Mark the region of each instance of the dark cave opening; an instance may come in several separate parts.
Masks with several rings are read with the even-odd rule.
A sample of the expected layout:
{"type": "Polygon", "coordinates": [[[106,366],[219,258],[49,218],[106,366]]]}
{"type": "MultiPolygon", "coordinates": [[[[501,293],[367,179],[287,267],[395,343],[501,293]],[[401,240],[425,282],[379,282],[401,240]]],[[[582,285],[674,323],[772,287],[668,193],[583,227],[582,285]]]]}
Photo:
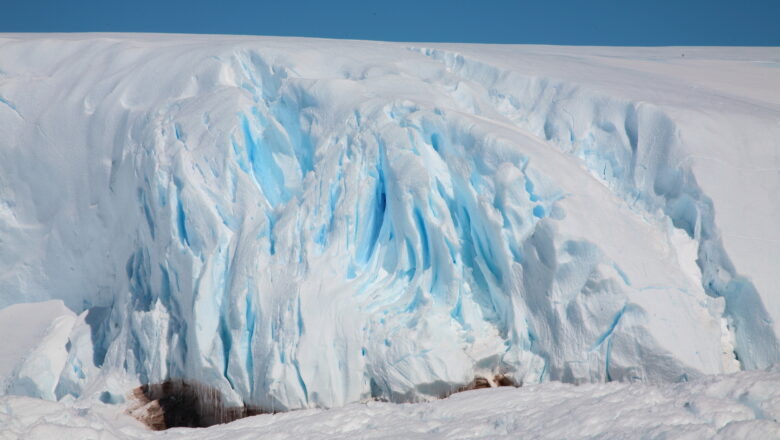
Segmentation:
{"type": "Polygon", "coordinates": [[[140,405],[129,413],[153,430],[163,430],[176,427],[188,427],[195,428],[206,427],[230,422],[242,418],[254,415],[273,412],[246,405],[238,406],[228,406],[224,404],[220,393],[217,389],[196,383],[179,380],[168,380],[162,383],[142,385],[134,390],[134,394],[140,405]]]}

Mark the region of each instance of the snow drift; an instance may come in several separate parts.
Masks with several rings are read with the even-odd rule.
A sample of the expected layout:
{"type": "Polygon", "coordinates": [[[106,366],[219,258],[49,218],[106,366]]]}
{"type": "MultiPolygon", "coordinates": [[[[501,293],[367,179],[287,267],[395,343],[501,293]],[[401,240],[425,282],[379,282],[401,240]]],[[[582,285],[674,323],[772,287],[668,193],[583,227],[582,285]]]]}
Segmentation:
{"type": "Polygon", "coordinates": [[[780,437],[780,374],[776,371],[744,371],[728,375],[707,376],[685,383],[670,384],[620,383],[574,385],[552,382],[520,388],[495,388],[458,393],[446,399],[414,404],[398,404],[370,401],[327,410],[310,409],[249,417],[229,424],[200,429],[175,428],[162,432],[152,431],[128,415],[119,413],[116,406],[83,401],[53,402],[15,396],[0,396],[0,439],[48,440],[52,438],[147,439],[188,439],[227,440],[263,438],[277,439],[302,438],[314,440],[325,439],[512,439],[523,438],[546,439],[587,439],[680,438],[732,440],[737,439],[774,439],[780,437]]]}
{"type": "Polygon", "coordinates": [[[10,355],[3,365],[6,392],[52,399],[93,395],[117,403],[132,386],[182,379],[218,389],[224,402],[271,410],[338,406],[372,397],[400,402],[444,397],[480,376],[506,375],[515,382],[684,381],[701,375],[767,367],[778,360],[780,204],[774,195],[779,187],[780,51],[773,49],[590,49],[344,42],[298,39],[187,36],[5,36],[0,39],[0,303],[3,324],[43,335],[33,354],[10,355]],[[10,310],[17,303],[41,302],[58,319],[50,329],[10,310]]]}

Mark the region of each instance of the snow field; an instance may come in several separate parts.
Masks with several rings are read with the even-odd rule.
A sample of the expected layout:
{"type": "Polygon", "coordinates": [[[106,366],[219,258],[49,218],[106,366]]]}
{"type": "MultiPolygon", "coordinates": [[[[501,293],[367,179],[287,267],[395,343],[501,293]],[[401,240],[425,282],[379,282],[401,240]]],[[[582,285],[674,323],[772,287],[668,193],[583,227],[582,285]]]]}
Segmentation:
{"type": "Polygon", "coordinates": [[[685,383],[656,385],[621,383],[572,385],[554,382],[517,388],[494,388],[463,392],[442,400],[417,404],[396,404],[370,401],[327,410],[313,409],[250,417],[227,424],[203,429],[175,428],[165,431],[151,431],[114,405],[43,401],[26,397],[8,396],[0,397],[0,436],[3,440],[65,438],[94,439],[182,438],[191,439],[237,439],[264,438],[349,439],[357,437],[368,439],[498,439],[502,438],[577,439],[632,439],[636,438],[713,439],[763,439],[780,438],[780,374],[775,371],[753,371],[708,377],[685,383]]]}

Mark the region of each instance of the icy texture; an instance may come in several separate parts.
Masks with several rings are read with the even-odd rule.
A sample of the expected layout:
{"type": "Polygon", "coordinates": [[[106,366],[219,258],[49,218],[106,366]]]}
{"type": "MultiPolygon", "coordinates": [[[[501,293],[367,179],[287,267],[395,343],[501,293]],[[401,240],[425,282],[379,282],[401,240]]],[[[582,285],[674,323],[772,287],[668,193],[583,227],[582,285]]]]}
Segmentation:
{"type": "Polygon", "coordinates": [[[2,351],[0,351],[0,387],[9,393],[54,400],[56,387],[66,362],[68,336],[75,320],[73,312],[66,308],[61,301],[55,300],[43,303],[31,304],[17,304],[0,310],[0,334],[3,338],[2,351]]]}
{"type": "Polygon", "coordinates": [[[148,438],[228,440],[261,438],[276,439],[300,438],[311,439],[512,439],[523,438],[546,439],[594,439],[675,438],[736,440],[741,439],[772,439],[780,437],[780,372],[752,371],[720,376],[712,376],[686,383],[657,385],[617,383],[575,386],[556,382],[519,388],[482,389],[456,394],[449,398],[428,403],[398,405],[389,403],[367,402],[329,410],[311,409],[271,415],[262,415],[204,429],[177,428],[162,432],[151,431],[116,407],[94,402],[49,402],[14,396],[0,397],[0,438],[33,440],[98,438],[103,439],[144,439],[148,438]]]}
{"type": "MultiPolygon", "coordinates": [[[[751,188],[732,178],[718,185],[695,159],[701,127],[716,121],[725,138],[741,138],[757,162],[778,159],[765,140],[779,137],[777,96],[746,93],[715,113],[705,97],[719,95],[718,83],[686,102],[679,100],[687,65],[654,74],[657,103],[628,85],[657,70],[656,53],[648,50],[631,71],[614,73],[611,90],[593,70],[612,73],[615,61],[585,53],[572,70],[562,53],[555,62],[529,48],[484,48],[306,40],[198,37],[10,37],[0,42],[0,305],[59,299],[80,316],[69,321],[59,380],[31,377],[37,388],[7,390],[53,399],[104,392],[111,400],[125,392],[104,377],[121,371],[143,384],[178,377],[218,388],[229,402],[273,409],[338,406],[372,397],[408,402],[445,396],[476,377],[504,373],[518,382],[685,381],[706,374],[765,367],[780,360],[776,333],[780,310],[772,282],[780,279],[759,267],[755,284],[743,252],[733,263],[717,220],[737,192],[764,206],[779,220],[777,173],[751,188]]],[[[776,234],[776,222],[756,231],[727,214],[729,234],[776,234]]],[[[725,55],[725,63],[748,74],[761,68],[770,86],[779,73],[725,55]]],[[[737,147],[712,143],[715,157],[737,147]]],[[[686,60],[705,72],[706,61],[686,60]]],[[[775,251],[760,259],[780,263],[775,251]]]]}

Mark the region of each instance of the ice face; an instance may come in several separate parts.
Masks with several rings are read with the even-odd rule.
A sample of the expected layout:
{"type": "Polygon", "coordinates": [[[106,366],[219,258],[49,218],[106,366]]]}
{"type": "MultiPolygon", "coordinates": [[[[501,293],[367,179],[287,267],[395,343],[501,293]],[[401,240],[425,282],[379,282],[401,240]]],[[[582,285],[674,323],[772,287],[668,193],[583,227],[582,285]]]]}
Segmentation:
{"type": "Polygon", "coordinates": [[[759,368],[779,360],[772,313],[748,277],[734,266],[721,241],[712,198],[700,188],[675,121],[663,107],[552,78],[535,77],[515,69],[447,50],[376,44],[247,39],[204,41],[189,39],[49,40],[7,39],[0,48],[7,79],[0,88],[7,110],[0,109],[0,129],[8,141],[0,151],[2,262],[13,277],[0,278],[3,305],[57,297],[82,316],[64,332],[70,334],[64,363],[78,366],[45,383],[54,397],[106,391],[95,385],[108,373],[124,372],[143,384],[181,378],[218,389],[227,402],[271,409],[337,406],[371,397],[413,402],[447,395],[477,377],[504,373],[519,384],[561,379],[573,383],[618,380],[673,381],[740,368],[759,368]],[[84,65],[103,66],[85,74],[84,65]]]}

